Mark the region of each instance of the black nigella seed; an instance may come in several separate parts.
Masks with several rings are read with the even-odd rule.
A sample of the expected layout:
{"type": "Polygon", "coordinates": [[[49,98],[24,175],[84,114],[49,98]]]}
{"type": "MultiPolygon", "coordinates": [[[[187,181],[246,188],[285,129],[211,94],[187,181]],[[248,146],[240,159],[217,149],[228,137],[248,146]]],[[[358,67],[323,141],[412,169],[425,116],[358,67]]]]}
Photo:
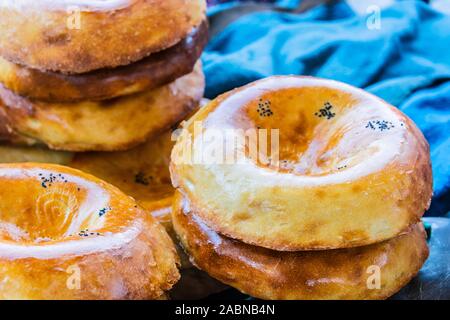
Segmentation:
{"type": "Polygon", "coordinates": [[[323,108],[319,109],[320,110],[313,114],[320,118],[324,117],[328,120],[329,120],[334,117],[335,117],[336,114],[331,111],[333,107],[330,102],[325,102],[323,106],[323,108]]]}

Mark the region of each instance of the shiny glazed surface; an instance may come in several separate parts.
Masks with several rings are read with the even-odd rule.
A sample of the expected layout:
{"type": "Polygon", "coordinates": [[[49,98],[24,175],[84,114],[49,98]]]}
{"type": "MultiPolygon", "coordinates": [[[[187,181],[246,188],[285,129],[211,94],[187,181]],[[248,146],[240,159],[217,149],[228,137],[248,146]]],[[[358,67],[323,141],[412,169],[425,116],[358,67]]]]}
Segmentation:
{"type": "Polygon", "coordinates": [[[42,147],[34,147],[13,145],[5,143],[0,144],[0,163],[14,163],[33,162],[59,164],[71,167],[93,175],[117,187],[126,194],[134,198],[140,206],[149,212],[160,222],[165,226],[168,232],[173,233],[170,215],[174,190],[171,184],[168,167],[170,159],[170,153],[174,143],[171,139],[171,132],[167,132],[155,138],[126,151],[108,152],[92,152],[78,153],[55,151],[42,147]]]}
{"type": "Polygon", "coordinates": [[[186,117],[196,108],[203,95],[204,87],[204,77],[200,64],[197,64],[193,72],[176,80],[170,84],[145,92],[104,101],[85,101],[73,103],[50,103],[35,101],[20,97],[3,87],[0,88],[0,97],[3,102],[2,108],[8,127],[14,132],[33,140],[37,143],[43,143],[54,149],[72,151],[112,151],[129,149],[166,130],[186,117]]]}
{"type": "Polygon", "coordinates": [[[169,290],[179,277],[177,266],[178,261],[173,244],[164,229],[133,200],[114,187],[92,176],[77,170],[57,165],[30,163],[0,165],[0,273],[2,280],[0,294],[1,299],[158,299],[165,296],[165,291],[169,290]],[[72,277],[75,272],[81,277],[77,280],[72,277]]]}
{"type": "Polygon", "coordinates": [[[174,227],[186,251],[191,257],[192,262],[211,276],[251,296],[263,299],[315,300],[320,299],[383,299],[392,295],[405,285],[416,275],[428,256],[428,248],[426,242],[426,236],[421,223],[415,225],[405,234],[387,241],[357,248],[314,251],[282,252],[247,244],[221,235],[207,226],[192,207],[187,199],[177,192],[172,216],[174,227]],[[375,272],[379,272],[379,287],[372,276],[375,272]]]}
{"type": "MultiPolygon", "coordinates": [[[[138,204],[161,223],[174,241],[178,242],[174,233],[171,221],[171,211],[174,189],[171,184],[169,171],[170,153],[174,143],[169,131],[129,150],[113,152],[95,152],[75,153],[49,150],[45,148],[13,145],[4,143],[0,145],[0,163],[13,163],[34,162],[59,164],[71,167],[93,175],[117,187],[126,194],[134,198],[138,204]]],[[[187,268],[192,267],[180,250],[179,252],[182,256],[182,267],[187,268]]]]}
{"type": "Polygon", "coordinates": [[[206,4],[204,0],[135,0],[131,1],[121,1],[120,6],[117,2],[103,1],[3,1],[0,5],[0,55],[12,62],[34,69],[67,73],[83,73],[103,68],[111,68],[136,62],[153,53],[169,48],[187,36],[190,31],[204,20],[206,4]]]}
{"type": "Polygon", "coordinates": [[[45,148],[0,144],[0,163],[39,162],[61,164],[78,169],[96,176],[117,187],[126,194],[134,198],[138,204],[161,223],[176,245],[177,252],[180,257],[180,267],[181,277],[180,281],[170,293],[170,297],[174,299],[197,299],[204,298],[211,294],[224,290],[226,286],[194,268],[185,254],[178,244],[178,240],[172,226],[171,213],[174,190],[171,184],[169,171],[170,153],[174,143],[171,138],[171,132],[167,132],[130,150],[117,152],[99,152],[75,153],[49,150],[45,148]]]}
{"type": "Polygon", "coordinates": [[[173,184],[189,200],[199,216],[213,230],[243,242],[277,250],[295,251],[353,247],[383,241],[407,232],[412,224],[417,223],[429,205],[432,192],[432,178],[428,144],[420,131],[408,117],[382,100],[362,90],[335,81],[305,77],[284,76],[263,79],[220,96],[196,113],[184,126],[185,130],[177,142],[172,153],[171,171],[173,184]],[[197,161],[195,157],[209,160],[207,151],[216,150],[217,142],[205,138],[229,130],[261,130],[278,130],[279,140],[278,162],[272,153],[252,158],[245,142],[229,143],[226,135],[224,139],[224,157],[238,155],[234,163],[197,161]],[[203,129],[197,134],[195,129],[198,123],[202,123],[203,129]]]}
{"type": "Polygon", "coordinates": [[[174,46],[160,52],[152,54],[146,58],[128,65],[110,69],[103,69],[81,74],[71,75],[55,72],[47,72],[29,68],[10,62],[0,56],[0,82],[8,89],[16,94],[27,98],[51,102],[71,102],[85,100],[104,100],[152,89],[169,83],[186,74],[190,73],[199,57],[207,40],[207,23],[203,22],[199,27],[193,29],[188,36],[174,46]]]}

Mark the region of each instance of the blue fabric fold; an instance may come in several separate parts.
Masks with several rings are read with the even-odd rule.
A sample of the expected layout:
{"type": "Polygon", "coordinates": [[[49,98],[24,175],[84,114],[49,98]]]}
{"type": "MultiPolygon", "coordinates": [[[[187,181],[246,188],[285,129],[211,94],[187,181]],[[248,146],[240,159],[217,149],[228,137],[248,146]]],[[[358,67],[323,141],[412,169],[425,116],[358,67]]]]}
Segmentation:
{"type": "Polygon", "coordinates": [[[450,208],[450,16],[440,13],[421,1],[401,1],[381,11],[381,29],[371,29],[366,26],[369,16],[359,15],[344,3],[318,7],[304,14],[295,14],[271,11],[249,14],[235,21],[210,41],[202,58],[207,81],[206,96],[212,99],[219,94],[252,81],[272,75],[288,74],[309,75],[342,81],[366,89],[396,106],[412,118],[424,133],[430,144],[434,179],[434,198],[428,215],[446,215],[450,208]]]}

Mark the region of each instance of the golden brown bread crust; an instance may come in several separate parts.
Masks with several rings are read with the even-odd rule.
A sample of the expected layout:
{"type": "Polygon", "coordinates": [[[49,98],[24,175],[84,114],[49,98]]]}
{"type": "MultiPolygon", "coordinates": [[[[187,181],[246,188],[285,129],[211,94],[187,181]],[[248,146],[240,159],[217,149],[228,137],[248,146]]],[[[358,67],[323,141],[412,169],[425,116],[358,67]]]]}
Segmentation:
{"type": "Polygon", "coordinates": [[[207,22],[205,21],[191,32],[187,37],[174,46],[160,52],[152,54],[144,59],[125,66],[109,69],[103,69],[76,75],[69,75],[56,72],[48,72],[27,68],[8,61],[0,56],[0,81],[6,88],[23,97],[51,102],[71,102],[83,100],[104,100],[152,89],[166,84],[173,81],[182,76],[192,72],[194,65],[200,56],[207,39],[207,22]]]}
{"type": "Polygon", "coordinates": [[[152,53],[163,50],[176,44],[204,20],[206,3],[204,0],[141,0],[119,1],[121,5],[109,7],[113,1],[97,2],[99,8],[94,4],[86,6],[86,1],[42,1],[20,0],[18,1],[2,1],[0,8],[0,55],[12,62],[36,69],[69,73],[83,73],[102,68],[110,68],[129,64],[142,59],[152,53]]]}
{"type": "MultiPolygon", "coordinates": [[[[107,152],[93,152],[75,153],[51,150],[38,146],[23,146],[6,143],[0,144],[0,163],[14,163],[33,162],[59,164],[71,167],[93,175],[117,187],[126,194],[132,197],[145,209],[163,225],[170,236],[176,243],[176,237],[174,233],[171,221],[171,211],[174,189],[171,184],[169,171],[170,153],[174,143],[171,138],[171,130],[127,151],[107,152]]],[[[192,266],[180,250],[182,268],[191,268],[192,266]]]]}
{"type": "Polygon", "coordinates": [[[170,246],[169,238],[162,240],[158,239],[162,234],[160,225],[156,231],[155,225],[149,225],[145,231],[124,252],[103,252],[82,256],[66,256],[55,259],[39,259],[27,258],[11,260],[0,258],[0,273],[6,280],[2,286],[1,299],[61,300],[111,300],[124,299],[131,300],[146,299],[159,300],[170,290],[180,277],[175,264],[175,255],[170,246]],[[69,289],[67,283],[74,271],[73,266],[78,266],[81,276],[81,285],[80,290],[69,289]],[[149,245],[155,246],[149,251],[149,245]]]}
{"type": "Polygon", "coordinates": [[[76,153],[68,165],[94,175],[115,186],[135,199],[137,203],[149,212],[162,224],[176,246],[177,252],[180,259],[180,267],[181,279],[170,292],[170,299],[187,299],[191,300],[204,298],[212,294],[225,290],[228,287],[193,267],[188,258],[180,246],[176,235],[173,229],[171,214],[174,193],[175,189],[172,187],[169,172],[170,154],[174,143],[171,138],[173,132],[169,131],[130,150],[117,152],[98,152],[76,153]]]}
{"type": "Polygon", "coordinates": [[[180,258],[181,279],[170,292],[170,298],[175,299],[199,299],[204,298],[211,294],[224,290],[227,286],[212,278],[194,267],[178,244],[177,238],[173,230],[171,219],[171,209],[174,190],[171,185],[168,167],[172,147],[171,132],[167,132],[128,151],[116,152],[92,152],[75,154],[67,152],[49,150],[45,148],[21,146],[6,144],[0,144],[0,163],[35,162],[61,164],[75,168],[98,177],[105,181],[114,185],[135,199],[137,203],[141,206],[162,224],[176,245],[177,252],[180,258]]]}
{"type": "Polygon", "coordinates": [[[0,163],[21,163],[25,162],[46,163],[66,165],[70,162],[73,157],[73,153],[69,152],[56,151],[50,150],[46,147],[36,146],[33,147],[8,143],[0,143],[0,163]]]}
{"type": "Polygon", "coordinates": [[[0,165],[1,176],[0,191],[1,196],[0,247],[0,273],[2,280],[1,299],[159,299],[180,279],[177,267],[178,261],[173,244],[161,225],[144,210],[137,206],[135,201],[111,185],[83,172],[66,167],[47,164],[26,163],[0,165]]]}
{"type": "Polygon", "coordinates": [[[1,100],[0,103],[0,142],[8,144],[27,146],[37,144],[36,140],[21,135],[14,131],[9,122],[6,115],[5,110],[2,106],[1,100]]]}
{"type": "Polygon", "coordinates": [[[4,110],[3,108],[0,108],[0,141],[10,141],[14,139],[14,133],[11,128],[10,129],[9,123],[4,110]]]}
{"type": "Polygon", "coordinates": [[[76,153],[50,150],[46,148],[37,146],[32,147],[16,145],[5,143],[0,144],[0,163],[17,163],[30,162],[59,164],[71,167],[93,175],[117,187],[126,194],[133,197],[137,202],[141,206],[153,215],[159,222],[163,224],[168,232],[173,234],[171,223],[171,209],[174,190],[171,184],[168,167],[170,159],[170,154],[173,144],[170,131],[155,138],[126,151],[110,152],[92,152],[76,153]]]}
{"type": "MultiPolygon", "coordinates": [[[[197,213],[207,225],[220,233],[247,243],[277,250],[289,251],[355,247],[386,240],[406,232],[410,226],[418,222],[430,203],[432,192],[432,176],[428,143],[411,119],[392,106],[362,90],[335,81],[306,77],[287,76],[267,78],[237,89],[219,97],[200,110],[184,126],[185,130],[174,147],[171,164],[172,182],[189,200],[197,213]],[[231,144],[225,141],[208,142],[215,133],[230,130],[279,130],[279,162],[274,164],[269,155],[256,160],[247,156],[245,144],[231,144]],[[209,153],[220,142],[226,147],[223,158],[207,162],[194,162],[198,153],[205,159],[211,159],[209,153]],[[239,154],[243,156],[230,164],[221,160],[239,154]],[[201,124],[203,131],[194,129],[201,124]],[[185,152],[192,145],[192,153],[185,152]]],[[[270,140],[266,149],[271,149],[270,140]]]]}
{"type": "MultiPolygon", "coordinates": [[[[156,218],[164,227],[174,242],[178,242],[172,225],[171,214],[174,190],[171,184],[169,168],[170,154],[174,143],[172,139],[172,132],[169,131],[129,150],[114,152],[90,152],[74,154],[66,165],[94,175],[118,188],[135,199],[139,204],[156,218]]],[[[179,246],[176,246],[181,262],[181,269],[189,269],[193,267],[179,246]]],[[[205,285],[198,289],[202,292],[209,292],[207,279],[205,285]]]]}
{"type": "Polygon", "coordinates": [[[3,101],[3,110],[12,130],[22,136],[41,142],[56,150],[79,151],[112,151],[129,149],[163,132],[189,115],[197,106],[203,95],[204,87],[204,76],[201,69],[201,65],[197,64],[193,72],[180,78],[168,85],[146,92],[99,102],[87,101],[75,103],[48,103],[26,99],[16,95],[3,87],[0,87],[0,97],[3,101]]]}
{"type": "Polygon", "coordinates": [[[171,184],[170,175],[168,168],[170,160],[170,153],[174,143],[171,140],[171,132],[169,131],[131,149],[126,151],[110,152],[95,152],[79,153],[75,154],[68,164],[70,166],[94,175],[105,181],[117,187],[125,193],[133,197],[141,206],[147,210],[165,226],[167,231],[171,230],[171,219],[170,214],[174,190],[171,184]]]}
{"type": "MultiPolygon", "coordinates": [[[[172,238],[176,241],[171,221],[171,211],[174,189],[171,184],[169,169],[170,154],[173,144],[170,131],[129,150],[113,152],[92,152],[76,153],[50,150],[44,147],[36,146],[31,147],[4,143],[0,144],[0,163],[17,163],[30,162],[59,164],[71,167],[93,175],[117,187],[126,194],[134,198],[137,202],[141,206],[161,223],[172,238]]],[[[192,267],[185,258],[182,262],[183,267],[192,267]]]]}
{"type": "Polygon", "coordinates": [[[315,251],[281,252],[251,245],[222,236],[205,225],[186,200],[177,192],[172,216],[174,227],[182,244],[194,263],[213,277],[251,296],[264,299],[312,299],[384,299],[396,293],[416,275],[428,256],[425,232],[421,223],[417,224],[406,234],[384,242],[356,248],[315,251]],[[373,274],[374,266],[380,267],[380,289],[370,289],[366,283],[375,284],[369,277],[373,274]]]}
{"type": "Polygon", "coordinates": [[[169,169],[170,154],[173,144],[171,137],[171,130],[127,151],[107,152],[92,152],[76,153],[50,150],[44,147],[36,146],[23,146],[6,143],[0,144],[0,163],[18,163],[29,162],[59,164],[71,167],[93,175],[117,187],[126,194],[134,198],[140,205],[154,216],[166,229],[169,234],[173,236],[173,229],[171,223],[171,209],[174,190],[171,184],[169,169]]]}

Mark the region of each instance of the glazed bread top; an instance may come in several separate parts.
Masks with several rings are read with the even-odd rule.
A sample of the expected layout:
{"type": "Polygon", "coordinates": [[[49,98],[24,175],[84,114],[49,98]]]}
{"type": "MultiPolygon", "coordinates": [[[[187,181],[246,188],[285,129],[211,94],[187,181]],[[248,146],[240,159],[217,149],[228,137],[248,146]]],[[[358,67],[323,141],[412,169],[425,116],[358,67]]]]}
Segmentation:
{"type": "MultiPolygon", "coordinates": [[[[114,187],[92,176],[77,170],[57,165],[25,163],[23,164],[0,164],[1,219],[0,224],[0,257],[10,259],[36,258],[41,259],[53,259],[65,255],[76,256],[123,248],[136,239],[146,225],[145,220],[156,224],[155,220],[149,218],[145,211],[136,205],[135,201],[114,187]]],[[[169,249],[172,243],[167,242],[169,249]]]]}
{"type": "Polygon", "coordinates": [[[173,244],[163,227],[146,211],[137,205],[135,201],[115,187],[93,176],[71,168],[57,165],[30,163],[0,165],[0,275],[2,282],[1,299],[161,299],[179,278],[177,266],[179,261],[173,244]],[[79,285],[73,283],[70,277],[77,274],[79,285]]]}
{"type": "Polygon", "coordinates": [[[245,242],[279,250],[319,249],[349,247],[373,243],[401,234],[417,221],[429,205],[432,191],[430,160],[428,145],[421,132],[407,116],[380,99],[362,90],[335,81],[305,77],[284,76],[264,79],[227,93],[214,100],[189,120],[172,153],[172,179],[175,186],[188,197],[205,223],[218,232],[245,242]],[[218,159],[210,154],[219,154],[217,144],[223,149],[223,157],[218,159]],[[257,151],[247,142],[256,136],[257,151]],[[235,139],[238,132],[243,133],[247,139],[235,139]],[[223,133],[220,141],[212,138],[223,133]]]}
{"type": "Polygon", "coordinates": [[[112,1],[22,1],[0,1],[0,55],[10,61],[30,68],[67,73],[82,73],[103,68],[112,68],[133,63],[151,54],[172,46],[188,35],[192,28],[197,27],[205,18],[206,2],[202,0],[154,0],[112,1]]]}

